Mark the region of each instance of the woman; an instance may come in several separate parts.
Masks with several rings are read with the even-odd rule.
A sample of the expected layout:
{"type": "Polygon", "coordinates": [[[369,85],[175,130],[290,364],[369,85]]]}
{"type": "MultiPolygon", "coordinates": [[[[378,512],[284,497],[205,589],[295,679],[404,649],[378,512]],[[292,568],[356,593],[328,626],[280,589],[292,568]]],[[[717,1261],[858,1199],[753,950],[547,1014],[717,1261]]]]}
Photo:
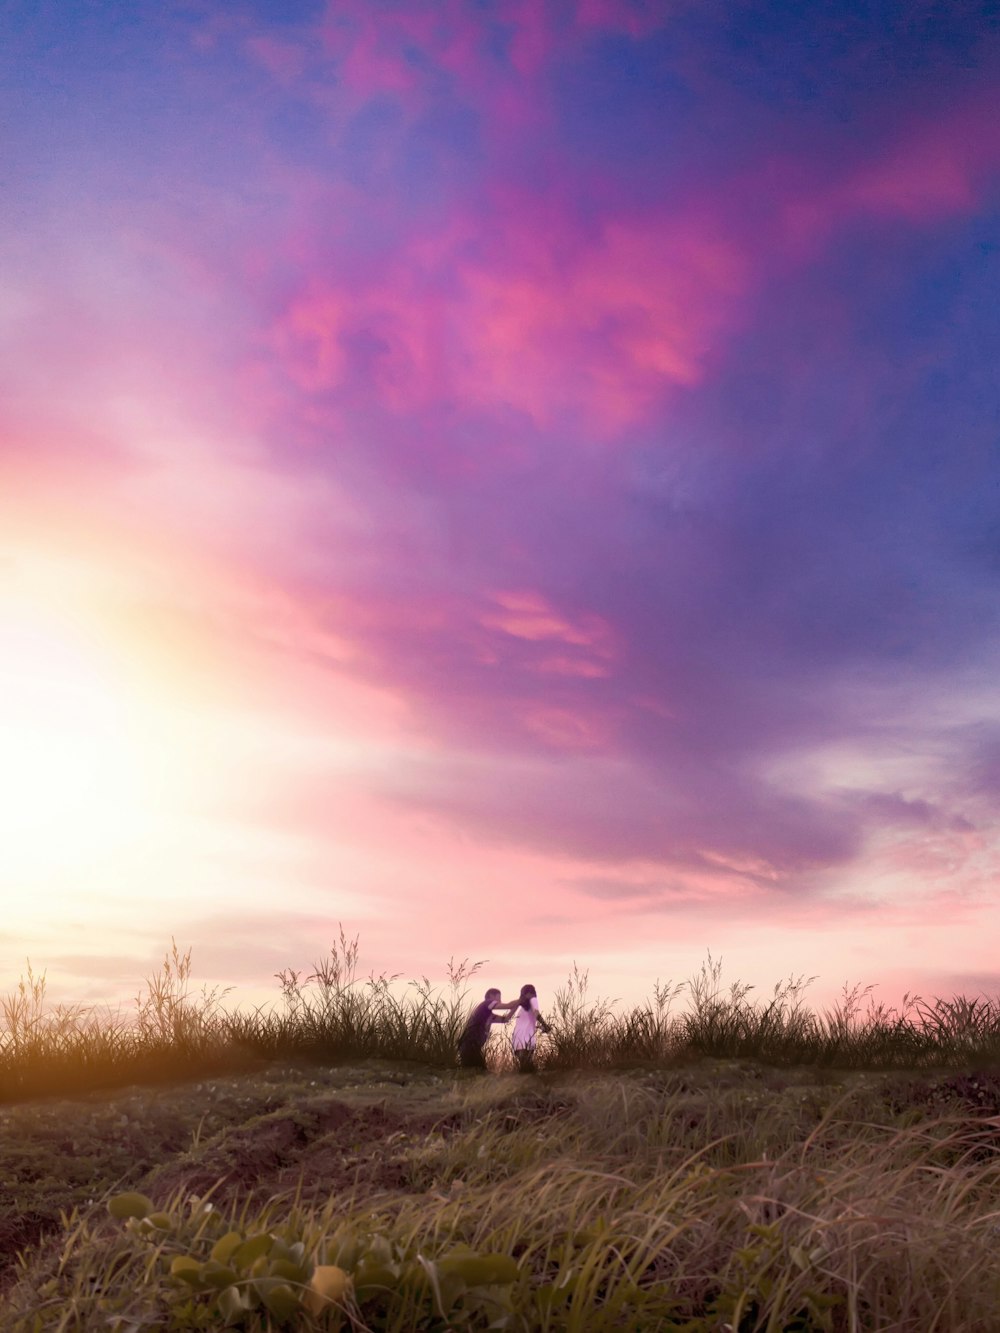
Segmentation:
{"type": "Polygon", "coordinates": [[[521,989],[519,1000],[515,1009],[514,1029],[512,1036],[512,1046],[520,1073],[534,1073],[534,1057],[536,1042],[536,1027],[540,1027],[543,1032],[547,1033],[552,1029],[540,1015],[536,989],[532,984],[526,984],[521,989]]]}

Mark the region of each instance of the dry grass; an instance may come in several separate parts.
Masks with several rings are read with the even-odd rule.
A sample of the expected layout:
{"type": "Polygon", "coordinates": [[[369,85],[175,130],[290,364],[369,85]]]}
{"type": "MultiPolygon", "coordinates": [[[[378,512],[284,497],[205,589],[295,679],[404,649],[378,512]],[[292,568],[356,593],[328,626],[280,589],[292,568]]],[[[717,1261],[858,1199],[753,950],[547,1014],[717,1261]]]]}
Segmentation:
{"type": "MultiPolygon", "coordinates": [[[[174,943],[158,972],[138,991],[133,1015],[67,1006],[45,1007],[45,977],[28,970],[15,991],[0,999],[0,1101],[249,1070],[274,1060],[307,1058],[326,1063],[375,1058],[451,1068],[468,1008],[468,985],[483,964],[449,961],[446,986],[436,990],[425,976],[398,988],[398,976],[383,973],[358,979],[358,939],[348,940],[342,928],[329,953],[305,975],[287,968],[277,975],[281,1004],[269,1009],[226,1010],[226,992],[192,991],[190,949],[183,954],[174,943]]],[[[899,1011],[873,1002],[869,988],[845,989],[840,1002],[825,1012],[812,1011],[804,1001],[810,979],[792,976],[759,1001],[745,983],[722,984],[721,963],[709,956],[696,975],[681,984],[655,982],[651,1001],[621,1011],[615,1003],[588,997],[588,974],[575,967],[548,1010],[553,1032],[540,1043],[539,1062],[549,1070],[618,1069],[643,1064],[670,1068],[699,1057],[752,1059],[766,1064],[835,1069],[923,1069],[1000,1063],[1000,998],[907,998],[899,1011]],[[674,1009],[682,996],[687,1008],[674,1009]]],[[[493,1039],[494,1067],[510,1066],[504,1041],[493,1039]]]]}
{"type": "Polygon", "coordinates": [[[652,1002],[625,1012],[587,995],[587,975],[575,969],[549,1013],[553,1026],[536,1077],[506,1073],[504,1047],[496,1045],[492,1078],[469,1077],[452,1066],[474,964],[451,965],[443,994],[422,978],[399,995],[386,974],[357,982],[357,943],[341,934],[329,957],[306,977],[281,973],[282,1011],[227,1014],[220,995],[190,992],[190,955],[174,949],[137,999],[135,1020],[102,1021],[80,1010],[45,1011],[44,980],[31,973],[5,1004],[0,1221],[0,1327],[17,1332],[221,1328],[223,1315],[204,1292],[179,1287],[167,1270],[171,1258],[205,1255],[219,1226],[270,1232],[314,1261],[354,1265],[354,1295],[324,1323],[301,1309],[285,1320],[256,1306],[229,1310],[232,1326],[259,1333],[272,1328],[590,1330],[936,1331],[995,1330],[1000,1284],[993,1257],[1000,1232],[998,1018],[993,1000],[908,1001],[900,1014],[874,1007],[864,991],[848,992],[834,1011],[817,1015],[804,1006],[805,979],[791,979],[760,1003],[740,984],[723,989],[719,965],[710,959],[685,987],[656,985],[652,1002]],[[121,1188],[142,1188],[171,1218],[153,1235],[110,1220],[106,1200],[121,1188]],[[499,1287],[464,1285],[453,1275],[468,1261],[461,1247],[515,1263],[499,1287]],[[378,1251],[383,1290],[360,1280],[378,1251]]]}
{"type": "MultiPolygon", "coordinates": [[[[218,1228],[272,1229],[320,1260],[355,1236],[379,1236],[403,1264],[438,1259],[458,1246],[514,1258],[518,1269],[501,1326],[514,1330],[800,1330],[986,1330],[994,1328],[999,1281],[993,1261],[1000,1222],[998,1120],[953,1097],[955,1079],[915,1084],[893,1075],[837,1077],[806,1070],[775,1071],[743,1062],[701,1061],[683,1070],[470,1078],[384,1064],[336,1070],[274,1069],[267,1080],[242,1077],[146,1098],[132,1089],[126,1105],[138,1139],[159,1136],[160,1156],[129,1177],[102,1181],[105,1196],[126,1184],[141,1187],[176,1219],[174,1233],[151,1242],[109,1220],[101,1197],[78,1205],[19,1269],[0,1306],[0,1326],[14,1330],[212,1327],[210,1305],[179,1292],[166,1275],[165,1258],[197,1251],[205,1197],[213,1199],[218,1228]]],[[[425,1292],[403,1283],[355,1307],[353,1328],[399,1330],[487,1327],[436,1315],[425,1292]]],[[[122,1098],[58,1104],[53,1114],[67,1133],[100,1108],[106,1132],[118,1123],[122,1098]]],[[[249,1314],[238,1326],[262,1332],[276,1321],[249,1314]]],[[[32,1107],[19,1107],[21,1140],[30,1140],[32,1107]]],[[[324,1327],[303,1312],[288,1327],[324,1327]]]]}

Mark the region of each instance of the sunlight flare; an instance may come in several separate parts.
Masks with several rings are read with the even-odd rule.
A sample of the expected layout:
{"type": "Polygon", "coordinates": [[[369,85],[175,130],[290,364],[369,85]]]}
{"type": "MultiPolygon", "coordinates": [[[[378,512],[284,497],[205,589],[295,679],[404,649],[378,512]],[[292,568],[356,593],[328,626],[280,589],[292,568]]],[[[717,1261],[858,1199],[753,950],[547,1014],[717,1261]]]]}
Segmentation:
{"type": "Polygon", "coordinates": [[[127,694],[103,651],[76,627],[49,616],[7,607],[0,615],[0,813],[4,878],[33,881],[38,875],[65,865],[80,865],[108,855],[134,839],[141,831],[144,817],[142,756],[132,728],[127,694]]]}

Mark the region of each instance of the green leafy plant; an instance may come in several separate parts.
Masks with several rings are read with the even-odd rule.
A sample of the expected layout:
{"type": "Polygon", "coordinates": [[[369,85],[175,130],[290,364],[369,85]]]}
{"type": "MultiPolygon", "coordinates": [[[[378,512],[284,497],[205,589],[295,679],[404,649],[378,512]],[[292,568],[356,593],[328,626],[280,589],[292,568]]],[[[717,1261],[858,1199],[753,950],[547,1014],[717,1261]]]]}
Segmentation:
{"type": "Polygon", "coordinates": [[[147,1196],[131,1190],[111,1197],[107,1210],[140,1243],[156,1245],[175,1318],[192,1319],[195,1327],[235,1327],[258,1315],[284,1326],[307,1314],[324,1320],[327,1328],[364,1327],[372,1319],[396,1318],[405,1309],[415,1328],[430,1327],[437,1318],[449,1328],[506,1329],[511,1313],[510,1287],[520,1278],[517,1263],[507,1255],[478,1252],[467,1245],[456,1245],[434,1258],[378,1234],[345,1226],[310,1248],[305,1238],[293,1239],[279,1230],[247,1229],[228,1224],[218,1212],[195,1208],[187,1218],[181,1211],[157,1211],[147,1196]]]}

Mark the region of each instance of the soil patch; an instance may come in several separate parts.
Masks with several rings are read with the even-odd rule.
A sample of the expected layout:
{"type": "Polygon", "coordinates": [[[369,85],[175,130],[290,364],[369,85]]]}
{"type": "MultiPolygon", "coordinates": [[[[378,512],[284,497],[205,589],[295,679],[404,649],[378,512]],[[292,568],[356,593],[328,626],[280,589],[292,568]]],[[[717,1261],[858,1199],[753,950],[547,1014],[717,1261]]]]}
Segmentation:
{"type": "Polygon", "coordinates": [[[987,1117],[1000,1117],[1000,1072],[991,1071],[963,1074],[952,1074],[936,1079],[924,1079],[891,1084],[886,1092],[886,1101],[895,1112],[917,1109],[937,1115],[953,1113],[971,1113],[987,1117]]]}
{"type": "MultiPolygon", "coordinates": [[[[487,1117],[497,1123],[503,1132],[510,1133],[548,1119],[569,1117],[577,1107],[576,1101],[565,1094],[554,1089],[544,1088],[531,1088],[516,1092],[491,1104],[476,1114],[475,1119],[487,1117]]],[[[466,1122],[473,1117],[466,1115],[466,1122]]]]}
{"type": "Polygon", "coordinates": [[[335,1194],[408,1189],[410,1171],[404,1158],[409,1148],[432,1131],[448,1132],[457,1117],[409,1116],[382,1103],[355,1106],[336,1098],[323,1098],[300,1106],[283,1109],[223,1131],[198,1151],[185,1153],[153,1171],[148,1180],[147,1190],[162,1203],[178,1191],[203,1197],[210,1192],[216,1203],[295,1192],[301,1186],[302,1201],[315,1204],[335,1194]]]}

